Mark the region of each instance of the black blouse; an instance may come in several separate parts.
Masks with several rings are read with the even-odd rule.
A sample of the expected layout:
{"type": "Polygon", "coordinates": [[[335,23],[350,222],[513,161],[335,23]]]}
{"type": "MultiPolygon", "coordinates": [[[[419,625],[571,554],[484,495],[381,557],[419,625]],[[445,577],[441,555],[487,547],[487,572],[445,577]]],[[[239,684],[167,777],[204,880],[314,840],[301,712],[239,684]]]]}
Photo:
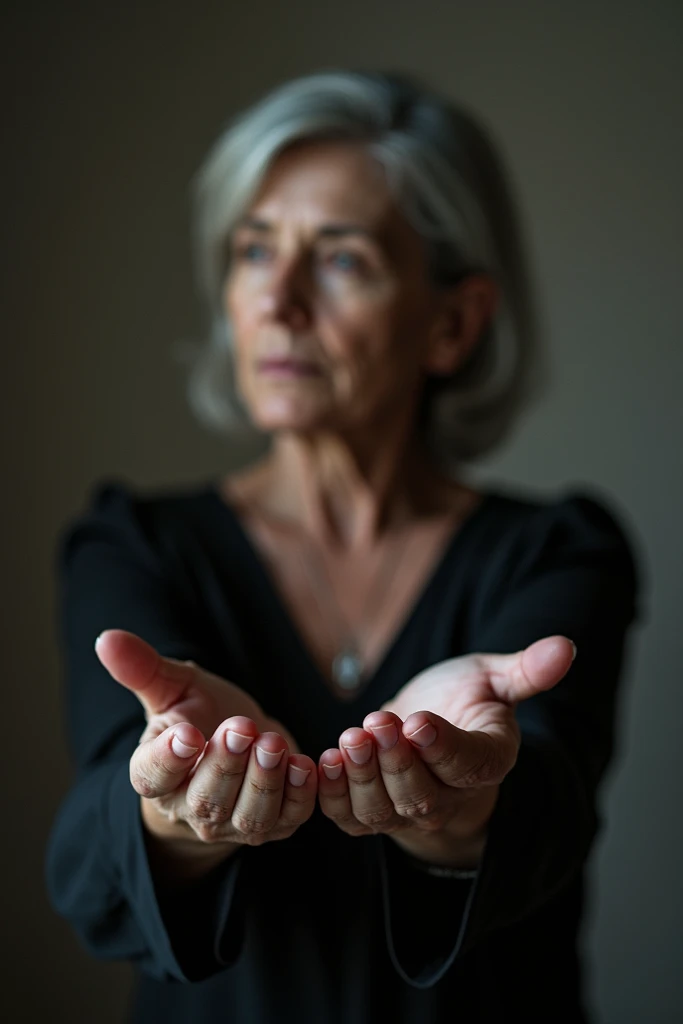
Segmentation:
{"type": "Polygon", "coordinates": [[[70,744],[77,772],[52,827],[45,871],[52,906],[70,922],[87,951],[99,958],[129,960],[138,970],[131,1021],[170,1024],[347,1024],[439,1022],[586,1022],[580,939],[586,861],[603,820],[597,802],[599,784],[614,750],[619,682],[628,628],[639,616],[639,568],[628,533],[602,497],[573,489],[551,500],[505,488],[492,489],[456,533],[367,686],[354,700],[339,701],[322,678],[268,572],[235,513],[221,498],[217,482],[143,492],[116,478],[98,483],[85,510],[63,529],[57,550],[59,624],[70,744]],[[94,640],[108,627],[131,630],[167,656],[191,660],[251,692],[268,714],[284,722],[314,761],[349,725],[359,725],[415,674],[440,660],[472,652],[512,653],[547,635],[564,634],[577,643],[578,657],[560,684],[516,707],[522,738],[518,759],[502,784],[475,880],[433,878],[420,872],[386,836],[348,837],[318,811],[288,840],[243,848],[198,883],[181,891],[166,890],[151,878],[137,797],[129,781],[128,762],[146,722],[137,697],[113,680],[94,654],[94,640]]]}

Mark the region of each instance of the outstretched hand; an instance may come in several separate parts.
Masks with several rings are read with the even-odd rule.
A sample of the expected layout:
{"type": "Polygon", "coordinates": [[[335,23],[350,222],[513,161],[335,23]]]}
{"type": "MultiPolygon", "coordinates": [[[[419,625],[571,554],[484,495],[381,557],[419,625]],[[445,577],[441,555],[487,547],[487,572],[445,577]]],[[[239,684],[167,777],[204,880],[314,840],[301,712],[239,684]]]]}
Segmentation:
{"type": "Polygon", "coordinates": [[[365,717],[362,728],[349,728],[340,736],[339,747],[326,750],[319,761],[319,799],[322,811],[350,835],[386,832],[410,854],[438,863],[476,863],[497,798],[500,784],[516,762],[521,733],[514,716],[516,704],[556,685],[568,672],[575,654],[574,643],[561,635],[545,638],[512,655],[473,653],[442,662],[418,674],[378,711],[365,717]]]}
{"type": "Polygon", "coordinates": [[[182,825],[203,842],[252,843],[287,837],[311,815],[317,791],[322,811],[351,836],[385,832],[408,852],[439,864],[477,862],[502,781],[516,763],[521,734],[514,715],[516,704],[556,685],[569,671],[575,652],[572,642],[563,636],[547,637],[512,655],[474,653],[444,661],[414,676],[390,701],[364,719],[362,728],[349,728],[340,736],[339,747],[324,751],[316,771],[312,759],[300,753],[291,734],[244,691],[194,664],[163,657],[141,638],[120,630],[108,630],[98,639],[97,654],[114,679],[135,692],[145,711],[147,724],[130,764],[131,783],[141,796],[144,822],[159,835],[169,834],[158,827],[159,817],[182,825]]]}
{"type": "Polygon", "coordinates": [[[281,723],[269,718],[255,700],[240,688],[193,663],[164,657],[138,636],[122,630],[106,630],[97,641],[96,653],[114,679],[135,693],[144,708],[147,723],[129,763],[131,783],[141,798],[142,818],[148,830],[161,839],[189,838],[210,844],[253,845],[290,836],[314,811],[317,775],[312,759],[299,752],[293,737],[281,723]]]}

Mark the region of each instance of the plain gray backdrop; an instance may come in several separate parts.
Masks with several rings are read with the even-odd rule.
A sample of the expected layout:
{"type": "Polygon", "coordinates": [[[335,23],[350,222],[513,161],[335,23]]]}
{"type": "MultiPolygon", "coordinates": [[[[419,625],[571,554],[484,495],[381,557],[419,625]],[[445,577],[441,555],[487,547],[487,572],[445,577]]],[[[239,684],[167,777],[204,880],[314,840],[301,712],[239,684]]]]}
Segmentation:
{"type": "Polygon", "coordinates": [[[681,4],[677,2],[468,2],[345,0],[343,4],[269,0],[252,3],[26,3],[5,16],[5,142],[3,312],[5,484],[3,514],[5,663],[3,885],[3,994],[10,1021],[60,1020],[109,1024],[122,1020],[130,980],[127,966],[93,962],[47,903],[43,880],[44,839],[71,777],[64,737],[55,613],[54,548],[57,531],[82,506],[92,482],[105,475],[121,475],[144,486],[198,480],[234,466],[248,454],[200,429],[185,407],[182,369],[170,359],[174,343],[196,336],[202,325],[191,276],[187,183],[228,116],[285,78],[320,68],[351,65],[413,71],[477,111],[494,132],[509,166],[525,220],[552,371],[550,386],[505,447],[474,469],[473,479],[526,485],[549,492],[588,484],[614,503],[632,533],[644,571],[643,620],[632,637],[623,690],[619,749],[603,788],[604,825],[592,857],[592,900],[584,928],[595,1024],[673,1024],[683,1019],[681,841],[682,611],[682,356],[680,294],[682,266],[681,4]]]}

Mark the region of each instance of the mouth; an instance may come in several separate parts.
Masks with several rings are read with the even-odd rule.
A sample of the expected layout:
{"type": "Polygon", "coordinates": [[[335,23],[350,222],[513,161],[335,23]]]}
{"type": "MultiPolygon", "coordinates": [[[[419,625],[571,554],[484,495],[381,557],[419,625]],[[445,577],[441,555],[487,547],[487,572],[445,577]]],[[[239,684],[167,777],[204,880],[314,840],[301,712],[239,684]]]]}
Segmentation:
{"type": "Polygon", "coordinates": [[[299,378],[320,376],[321,372],[318,366],[311,362],[282,357],[280,358],[271,358],[259,360],[256,365],[258,373],[272,377],[289,378],[299,378]]]}

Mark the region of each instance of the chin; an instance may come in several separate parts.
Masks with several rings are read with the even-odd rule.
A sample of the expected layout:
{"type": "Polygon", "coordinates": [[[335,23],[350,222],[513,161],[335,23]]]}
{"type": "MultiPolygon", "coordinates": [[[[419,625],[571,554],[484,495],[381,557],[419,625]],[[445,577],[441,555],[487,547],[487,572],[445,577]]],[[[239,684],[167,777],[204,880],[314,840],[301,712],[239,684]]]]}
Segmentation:
{"type": "Polygon", "coordinates": [[[250,417],[255,426],[261,431],[269,433],[282,432],[308,433],[321,428],[326,424],[328,418],[321,414],[322,410],[310,408],[292,408],[290,403],[280,402],[269,402],[260,407],[250,411],[250,417]]]}

